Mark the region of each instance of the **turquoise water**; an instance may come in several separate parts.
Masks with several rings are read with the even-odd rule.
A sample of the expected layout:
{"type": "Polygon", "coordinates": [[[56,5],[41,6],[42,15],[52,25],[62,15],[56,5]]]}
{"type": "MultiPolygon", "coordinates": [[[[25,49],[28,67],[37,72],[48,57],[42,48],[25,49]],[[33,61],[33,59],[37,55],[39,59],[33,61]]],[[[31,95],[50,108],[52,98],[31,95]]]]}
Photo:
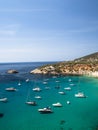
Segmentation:
{"type": "Polygon", "coordinates": [[[4,103],[0,102],[0,113],[4,113],[4,115],[0,120],[0,130],[95,130],[98,125],[98,79],[94,78],[87,77],[69,76],[60,76],[56,77],[48,76],[32,75],[28,73],[30,70],[47,63],[23,63],[21,64],[1,64],[0,67],[0,97],[5,96],[8,98],[8,102],[4,103]],[[53,111],[53,113],[49,114],[40,114],[38,111],[39,108],[48,107],[46,106],[50,106],[53,111]],[[25,104],[27,97],[29,91],[30,93],[30,97],[32,100],[37,102],[37,106],[30,106],[26,104],[25,104]],[[86,94],[87,98],[77,98],[73,95],[78,92],[78,89],[86,94]],[[11,75],[6,73],[7,70],[13,68],[19,70],[19,74],[13,74],[11,75]],[[15,92],[9,92],[5,91],[6,86],[7,87],[14,87],[18,90],[15,92]],[[35,92],[31,89],[37,86],[38,86],[43,90],[40,92],[35,92]],[[64,106],[57,108],[58,107],[53,107],[52,104],[58,102],[59,102],[64,106]],[[39,95],[43,98],[41,100],[33,98],[38,95],[39,95]],[[65,87],[71,87],[71,91],[64,90],[65,87]],[[66,95],[61,95],[57,92],[64,91],[66,95]],[[24,81],[28,78],[31,80],[28,82],[24,81]],[[72,103],[68,105],[66,102],[68,101],[72,103]],[[21,84],[21,86],[18,86],[19,81],[21,84]],[[69,82],[69,79],[73,80],[71,81],[73,82],[69,82]],[[56,88],[59,84],[60,88],[56,88]],[[49,90],[44,88],[49,87],[49,90]],[[48,82],[45,85],[44,82],[48,82]],[[70,84],[74,84],[75,85],[70,85],[70,84]]]}

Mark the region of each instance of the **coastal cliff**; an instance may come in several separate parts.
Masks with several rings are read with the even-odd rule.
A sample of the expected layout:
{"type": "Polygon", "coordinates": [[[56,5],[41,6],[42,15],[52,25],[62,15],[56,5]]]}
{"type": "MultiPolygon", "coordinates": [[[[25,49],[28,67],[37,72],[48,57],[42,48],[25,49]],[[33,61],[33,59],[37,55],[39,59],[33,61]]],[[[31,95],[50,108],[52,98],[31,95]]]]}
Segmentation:
{"type": "Polygon", "coordinates": [[[46,65],[31,71],[30,73],[33,74],[43,74],[58,75],[88,75],[96,77],[98,77],[98,52],[97,52],[93,54],[92,54],[76,59],[72,61],[68,61],[56,63],[57,64],[46,65]]]}

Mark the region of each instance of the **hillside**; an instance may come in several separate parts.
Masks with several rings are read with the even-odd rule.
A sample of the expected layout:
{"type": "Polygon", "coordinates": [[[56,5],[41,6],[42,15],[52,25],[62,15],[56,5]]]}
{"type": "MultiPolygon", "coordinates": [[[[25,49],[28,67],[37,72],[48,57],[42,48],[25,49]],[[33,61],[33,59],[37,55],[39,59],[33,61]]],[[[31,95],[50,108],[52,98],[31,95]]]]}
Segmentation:
{"type": "Polygon", "coordinates": [[[95,53],[79,58],[72,61],[59,62],[59,63],[48,65],[43,66],[32,71],[30,73],[46,74],[59,75],[93,75],[98,72],[98,52],[95,53]]]}

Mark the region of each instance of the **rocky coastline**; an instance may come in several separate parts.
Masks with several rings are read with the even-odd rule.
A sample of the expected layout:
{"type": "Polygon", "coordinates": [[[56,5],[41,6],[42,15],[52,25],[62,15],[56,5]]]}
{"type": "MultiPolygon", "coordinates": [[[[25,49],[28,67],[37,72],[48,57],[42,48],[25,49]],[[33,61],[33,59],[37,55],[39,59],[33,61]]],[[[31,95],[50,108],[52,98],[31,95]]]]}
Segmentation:
{"type": "Polygon", "coordinates": [[[39,68],[35,68],[37,69],[31,71],[30,73],[33,74],[42,74],[47,75],[45,74],[50,75],[85,75],[94,77],[98,77],[98,52],[93,54],[92,54],[84,57],[73,60],[74,61],[61,62],[54,64],[43,66],[39,68]]]}

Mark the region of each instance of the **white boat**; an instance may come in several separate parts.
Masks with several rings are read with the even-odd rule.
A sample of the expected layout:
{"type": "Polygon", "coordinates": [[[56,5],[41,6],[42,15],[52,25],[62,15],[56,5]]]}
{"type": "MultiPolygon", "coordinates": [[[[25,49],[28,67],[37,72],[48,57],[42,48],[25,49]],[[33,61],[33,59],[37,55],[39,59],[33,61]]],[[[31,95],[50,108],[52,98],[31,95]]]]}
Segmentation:
{"type": "Polygon", "coordinates": [[[45,107],[47,108],[38,109],[39,112],[43,114],[53,113],[51,112],[53,112],[50,107],[45,107]]]}
{"type": "Polygon", "coordinates": [[[19,81],[18,86],[21,86],[21,83],[19,81]]]}
{"type": "Polygon", "coordinates": [[[72,79],[67,80],[70,82],[72,82],[72,79]]]}
{"type": "Polygon", "coordinates": [[[53,106],[58,107],[62,107],[62,104],[59,102],[52,104],[53,106]]]}
{"type": "Polygon", "coordinates": [[[40,91],[42,90],[38,87],[34,88],[31,90],[36,91],[40,91]]]}
{"type": "Polygon", "coordinates": [[[36,105],[38,104],[36,102],[31,100],[30,95],[30,91],[28,91],[28,93],[27,98],[25,103],[29,105],[37,106],[36,105]]]}
{"type": "Polygon", "coordinates": [[[6,98],[0,98],[0,102],[7,102],[9,100],[6,98]]]}
{"type": "Polygon", "coordinates": [[[75,94],[75,97],[80,98],[85,98],[86,97],[84,93],[82,92],[78,92],[80,93],[75,94]]]}
{"type": "Polygon", "coordinates": [[[36,106],[38,104],[34,101],[27,101],[26,104],[36,106]]]}
{"type": "Polygon", "coordinates": [[[66,90],[71,90],[71,87],[65,87],[67,88],[63,88],[66,90]]]}
{"type": "Polygon", "coordinates": [[[15,91],[17,90],[13,87],[9,87],[11,88],[7,88],[4,90],[9,91],[15,91]]]}
{"type": "Polygon", "coordinates": [[[40,96],[35,96],[36,99],[42,99],[42,97],[40,96]]]}
{"type": "Polygon", "coordinates": [[[48,83],[44,81],[43,84],[48,84],[48,83]]]}
{"type": "Polygon", "coordinates": [[[60,93],[58,94],[65,95],[65,92],[61,91],[57,93],[60,93]]]}
{"type": "Polygon", "coordinates": [[[26,79],[26,82],[29,82],[29,79],[26,79]]]}

